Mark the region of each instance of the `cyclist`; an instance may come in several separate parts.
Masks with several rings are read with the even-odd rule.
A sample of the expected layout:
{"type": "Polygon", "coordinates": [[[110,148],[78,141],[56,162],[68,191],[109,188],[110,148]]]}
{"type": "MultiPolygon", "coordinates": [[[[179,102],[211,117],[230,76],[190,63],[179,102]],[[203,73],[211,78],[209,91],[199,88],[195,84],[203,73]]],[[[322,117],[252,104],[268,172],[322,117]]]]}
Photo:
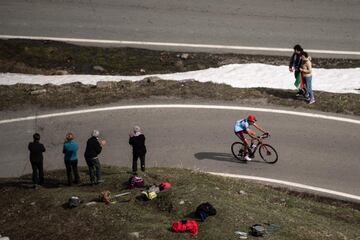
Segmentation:
{"type": "Polygon", "coordinates": [[[248,145],[248,141],[245,137],[244,134],[248,134],[251,138],[251,146],[253,143],[253,139],[256,138],[256,132],[248,128],[251,126],[253,126],[262,132],[266,134],[268,134],[268,132],[267,132],[254,122],[256,122],[257,121],[255,116],[253,115],[249,115],[246,119],[242,119],[238,120],[235,122],[234,131],[236,136],[245,144],[244,151],[245,160],[250,161],[252,161],[250,157],[247,153],[248,145]]]}

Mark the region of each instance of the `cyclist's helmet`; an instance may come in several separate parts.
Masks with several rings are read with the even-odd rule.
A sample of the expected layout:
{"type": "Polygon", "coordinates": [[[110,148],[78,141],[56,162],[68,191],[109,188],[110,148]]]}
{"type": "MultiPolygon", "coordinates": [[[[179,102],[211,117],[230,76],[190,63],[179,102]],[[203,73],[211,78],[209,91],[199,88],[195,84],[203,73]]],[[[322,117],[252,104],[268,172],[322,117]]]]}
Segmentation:
{"type": "Polygon", "coordinates": [[[255,122],[256,121],[256,117],[253,115],[249,115],[247,119],[249,122],[255,122]]]}

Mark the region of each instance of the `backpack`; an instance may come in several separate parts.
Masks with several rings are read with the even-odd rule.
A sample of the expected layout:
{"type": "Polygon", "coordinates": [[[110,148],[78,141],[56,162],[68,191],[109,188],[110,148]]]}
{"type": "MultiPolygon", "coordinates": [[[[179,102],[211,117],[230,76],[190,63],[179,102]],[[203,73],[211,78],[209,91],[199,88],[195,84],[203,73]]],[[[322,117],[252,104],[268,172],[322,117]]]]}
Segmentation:
{"type": "Polygon", "coordinates": [[[217,211],[216,210],[209,202],[207,202],[200,204],[197,208],[195,214],[199,217],[202,222],[209,216],[216,215],[217,211]]]}
{"type": "Polygon", "coordinates": [[[171,183],[167,182],[162,182],[159,186],[159,187],[161,191],[169,189],[172,187],[171,183]]]}
{"type": "Polygon", "coordinates": [[[148,200],[152,200],[157,197],[157,193],[155,191],[151,191],[147,190],[149,191],[143,191],[142,193],[148,200]]]}
{"type": "Polygon", "coordinates": [[[264,236],[266,232],[265,227],[260,224],[255,224],[251,226],[250,229],[250,233],[252,236],[256,236],[256,237],[260,236],[264,236]]]}
{"type": "Polygon", "coordinates": [[[128,182],[128,186],[129,188],[144,187],[144,182],[143,178],[139,177],[139,176],[134,175],[130,177],[128,182]]]}
{"type": "Polygon", "coordinates": [[[192,236],[196,236],[198,233],[198,223],[194,220],[181,220],[183,221],[178,221],[172,224],[172,229],[173,231],[178,233],[179,232],[184,232],[189,231],[192,236]]]}
{"type": "Polygon", "coordinates": [[[72,196],[68,201],[68,207],[70,208],[74,208],[79,206],[80,205],[80,201],[79,197],[75,196],[72,196]]]}
{"type": "Polygon", "coordinates": [[[99,197],[101,202],[105,202],[103,203],[107,204],[111,203],[111,195],[110,191],[107,190],[102,192],[101,193],[99,197]]]}

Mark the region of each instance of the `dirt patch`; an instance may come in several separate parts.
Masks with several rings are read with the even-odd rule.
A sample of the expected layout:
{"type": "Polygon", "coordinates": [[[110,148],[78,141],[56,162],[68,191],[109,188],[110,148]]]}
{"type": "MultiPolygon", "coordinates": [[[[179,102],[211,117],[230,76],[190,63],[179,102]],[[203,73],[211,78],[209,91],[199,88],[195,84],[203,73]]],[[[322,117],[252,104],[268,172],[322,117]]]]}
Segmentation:
{"type": "Polygon", "coordinates": [[[147,98],[162,97],[187,100],[218,101],[228,102],[230,104],[254,105],[258,106],[273,105],[317,110],[328,112],[341,113],[353,115],[360,115],[360,95],[354,94],[336,94],[324,92],[315,92],[317,100],[316,104],[308,105],[304,98],[294,96],[297,92],[293,91],[261,88],[251,89],[238,89],[225,84],[218,84],[209,82],[205,83],[201,83],[196,81],[181,81],[183,82],[161,80],[153,81],[149,79],[136,82],[132,82],[128,81],[99,83],[95,86],[78,83],[74,83],[58,86],[49,84],[44,86],[34,85],[17,84],[12,86],[0,86],[0,110],[20,110],[32,106],[43,108],[63,108],[85,106],[92,106],[102,104],[113,103],[123,100],[141,100],[147,98]]]}

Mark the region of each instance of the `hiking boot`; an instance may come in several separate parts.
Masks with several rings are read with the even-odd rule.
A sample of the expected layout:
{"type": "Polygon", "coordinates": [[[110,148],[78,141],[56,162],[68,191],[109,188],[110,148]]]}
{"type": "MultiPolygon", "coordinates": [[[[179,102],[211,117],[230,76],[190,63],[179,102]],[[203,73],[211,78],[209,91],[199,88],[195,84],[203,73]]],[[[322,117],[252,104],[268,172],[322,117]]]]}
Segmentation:
{"type": "Polygon", "coordinates": [[[309,104],[314,104],[315,102],[314,98],[313,100],[312,98],[309,102],[309,104]]]}
{"type": "Polygon", "coordinates": [[[247,161],[251,161],[252,159],[247,155],[243,158],[247,161]]]}

